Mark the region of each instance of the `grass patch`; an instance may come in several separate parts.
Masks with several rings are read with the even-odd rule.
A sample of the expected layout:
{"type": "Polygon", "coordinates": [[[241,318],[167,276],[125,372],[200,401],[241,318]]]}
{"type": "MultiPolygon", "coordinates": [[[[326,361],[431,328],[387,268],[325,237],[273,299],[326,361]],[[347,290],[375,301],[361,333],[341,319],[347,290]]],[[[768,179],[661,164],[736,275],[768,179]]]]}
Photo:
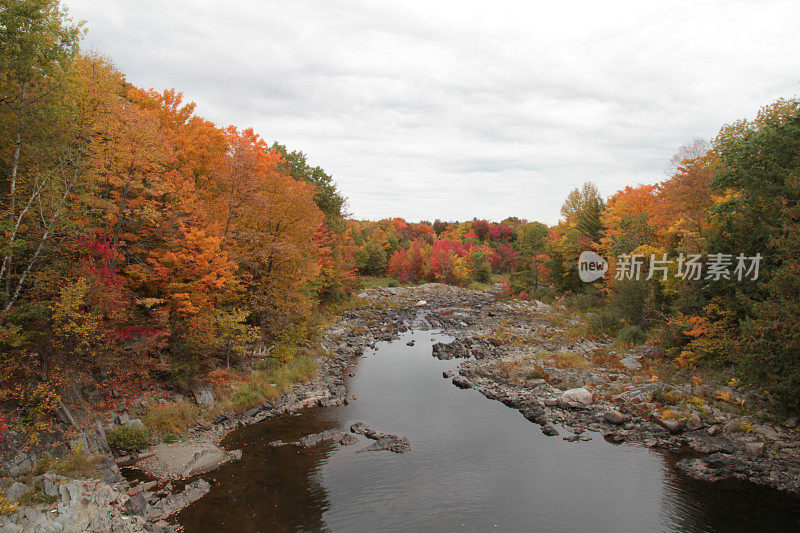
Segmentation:
{"type": "Polygon", "coordinates": [[[85,477],[97,477],[97,467],[101,459],[99,456],[90,456],[81,448],[71,450],[66,457],[58,461],[54,465],[54,469],[57,474],[66,477],[76,478],[85,477]]]}
{"type": "Polygon", "coordinates": [[[145,447],[150,442],[150,432],[146,427],[134,425],[132,426],[120,426],[107,433],[107,439],[110,446],[118,450],[129,451],[145,447]]]}
{"type": "Polygon", "coordinates": [[[572,352],[561,352],[552,355],[554,367],[562,369],[570,368],[582,370],[587,370],[592,368],[592,365],[582,355],[572,352]]]}
{"type": "Polygon", "coordinates": [[[361,289],[372,289],[382,287],[390,287],[397,286],[398,283],[396,279],[391,277],[385,277],[367,276],[363,275],[359,276],[361,289]]]}
{"type": "Polygon", "coordinates": [[[51,505],[59,501],[59,496],[50,496],[44,493],[39,487],[34,486],[27,489],[20,497],[19,504],[23,506],[51,505]]]}
{"type": "Polygon", "coordinates": [[[243,411],[264,403],[277,397],[279,393],[290,389],[295,383],[308,380],[314,377],[317,372],[317,365],[314,359],[308,355],[298,355],[287,363],[282,363],[272,360],[262,364],[262,368],[249,375],[246,380],[233,388],[216,391],[219,405],[219,409],[213,412],[236,412],[243,411]]]}
{"type": "Polygon", "coordinates": [[[199,411],[198,407],[186,401],[180,402],[172,402],[164,404],[155,404],[148,407],[144,415],[144,423],[150,430],[160,436],[170,433],[179,435],[184,433],[196,422],[199,411]]]}
{"type": "Polygon", "coordinates": [[[537,367],[527,373],[525,377],[526,380],[543,379],[547,380],[548,378],[547,374],[540,368],[537,367]]]}
{"type": "Polygon", "coordinates": [[[181,437],[177,434],[172,432],[168,432],[161,436],[162,443],[163,442],[167,444],[171,444],[179,441],[181,437]]]}

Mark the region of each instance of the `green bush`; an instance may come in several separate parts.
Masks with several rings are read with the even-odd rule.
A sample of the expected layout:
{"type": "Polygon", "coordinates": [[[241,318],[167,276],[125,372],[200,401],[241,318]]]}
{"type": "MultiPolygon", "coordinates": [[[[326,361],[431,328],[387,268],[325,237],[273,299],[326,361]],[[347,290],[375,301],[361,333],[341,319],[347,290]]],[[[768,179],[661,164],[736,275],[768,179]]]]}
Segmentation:
{"type": "Polygon", "coordinates": [[[571,310],[584,312],[601,307],[604,303],[601,294],[593,286],[588,285],[583,292],[576,293],[573,297],[566,300],[567,307],[571,310]]]}
{"type": "Polygon", "coordinates": [[[615,283],[609,297],[609,306],[613,309],[629,324],[635,325],[643,323],[649,305],[650,295],[650,287],[646,281],[632,280],[627,280],[615,283]]]}
{"type": "Polygon", "coordinates": [[[128,426],[120,426],[108,432],[107,439],[110,446],[114,449],[128,451],[138,449],[147,446],[150,440],[150,432],[145,426],[130,425],[128,426]]]}
{"type": "Polygon", "coordinates": [[[178,441],[180,437],[176,434],[172,432],[168,432],[163,435],[161,439],[163,443],[169,444],[174,443],[178,441]]]}
{"type": "Polygon", "coordinates": [[[639,326],[627,326],[620,330],[617,337],[619,340],[628,344],[635,346],[642,344],[647,340],[647,333],[639,326]]]}
{"type": "Polygon", "coordinates": [[[589,317],[588,324],[592,332],[598,335],[614,336],[618,333],[621,327],[621,318],[618,312],[614,309],[603,309],[589,317]]]}

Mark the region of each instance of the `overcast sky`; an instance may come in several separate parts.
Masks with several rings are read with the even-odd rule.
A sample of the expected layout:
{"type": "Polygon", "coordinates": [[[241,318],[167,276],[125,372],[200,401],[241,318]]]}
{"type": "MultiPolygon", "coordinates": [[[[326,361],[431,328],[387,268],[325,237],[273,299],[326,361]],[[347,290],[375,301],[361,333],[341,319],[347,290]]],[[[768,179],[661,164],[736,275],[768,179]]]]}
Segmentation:
{"type": "Polygon", "coordinates": [[[64,0],[74,18],[86,20],[89,30],[83,49],[98,51],[112,59],[134,85],[159,89],[175,87],[198,104],[198,113],[220,125],[252,126],[268,141],[275,140],[302,151],[336,178],[356,218],[459,219],[520,217],[554,224],[566,193],[588,179],[595,182],[606,197],[623,186],[660,180],[671,154],[694,137],[712,138],[722,124],[753,115],[759,107],[778,98],[800,94],[800,1],[541,2],[337,1],[75,0],[64,0]]]}

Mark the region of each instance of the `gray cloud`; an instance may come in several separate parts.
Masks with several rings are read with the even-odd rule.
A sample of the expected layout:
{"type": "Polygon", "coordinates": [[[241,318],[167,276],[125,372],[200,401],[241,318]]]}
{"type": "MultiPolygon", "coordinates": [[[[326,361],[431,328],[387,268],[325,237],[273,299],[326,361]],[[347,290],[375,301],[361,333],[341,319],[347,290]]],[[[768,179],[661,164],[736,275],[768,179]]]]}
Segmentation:
{"type": "Polygon", "coordinates": [[[198,103],[199,113],[221,125],[252,126],[265,137],[301,150],[336,177],[357,218],[403,216],[411,220],[518,216],[553,223],[567,191],[590,178],[608,195],[626,185],[661,180],[664,165],[680,145],[695,137],[712,137],[722,124],[753,114],[762,105],[797,92],[800,37],[793,24],[800,14],[797,2],[595,2],[537,5],[527,2],[484,3],[425,1],[384,2],[348,1],[240,2],[225,4],[203,0],[139,1],[65,0],[75,18],[87,20],[90,31],[84,45],[112,58],[134,84],[161,89],[173,86],[198,103]]]}

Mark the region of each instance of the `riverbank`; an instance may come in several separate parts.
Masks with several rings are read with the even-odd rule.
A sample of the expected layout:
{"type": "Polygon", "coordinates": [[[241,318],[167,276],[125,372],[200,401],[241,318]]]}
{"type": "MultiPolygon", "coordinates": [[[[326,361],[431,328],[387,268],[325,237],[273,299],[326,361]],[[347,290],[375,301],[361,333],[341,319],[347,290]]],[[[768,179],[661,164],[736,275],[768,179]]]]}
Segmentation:
{"type": "MultiPolygon", "coordinates": [[[[231,431],[266,419],[288,415],[312,406],[328,407],[345,404],[355,399],[346,391],[345,380],[363,351],[381,340],[389,340],[405,329],[417,312],[415,303],[402,298],[378,302],[361,298],[324,329],[316,362],[316,378],[299,383],[279,393],[278,397],[241,411],[225,411],[216,415],[211,422],[199,417],[175,443],[162,438],[151,446],[143,446],[128,452],[113,450],[107,442],[107,431],[115,428],[140,426],[142,422],[127,407],[95,420],[85,398],[74,398],[68,403],[84,405],[85,409],[70,409],[65,405],[63,412],[72,427],[85,426],[73,441],[80,457],[91,462],[91,474],[75,473],[72,478],[38,471],[48,471],[44,444],[40,450],[20,452],[4,465],[11,475],[6,481],[8,516],[0,516],[0,532],[77,530],[82,531],[175,531],[175,526],[163,521],[170,515],[203,496],[208,490],[208,483],[199,476],[241,456],[239,450],[224,450],[217,443],[231,431]],[[120,475],[120,468],[141,471],[129,482],[120,475]]],[[[198,404],[213,405],[213,393],[207,388],[196,392],[195,399],[198,404]]],[[[146,402],[141,398],[124,404],[142,405],[146,402]]],[[[184,398],[176,396],[172,404],[187,402],[184,398]]],[[[64,444],[53,444],[60,449],[64,444]]]]}

